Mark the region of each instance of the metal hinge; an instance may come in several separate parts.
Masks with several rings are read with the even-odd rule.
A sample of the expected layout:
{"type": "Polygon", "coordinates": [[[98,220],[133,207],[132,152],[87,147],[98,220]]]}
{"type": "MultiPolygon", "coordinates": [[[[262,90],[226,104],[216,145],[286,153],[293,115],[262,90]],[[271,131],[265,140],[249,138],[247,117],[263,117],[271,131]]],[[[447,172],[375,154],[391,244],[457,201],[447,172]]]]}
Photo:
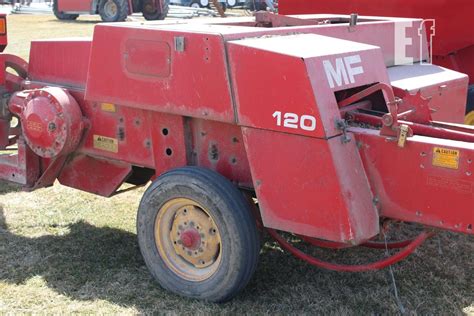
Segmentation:
{"type": "Polygon", "coordinates": [[[345,119],[336,119],[335,123],[336,129],[341,130],[343,134],[341,137],[341,141],[343,144],[351,141],[351,138],[348,136],[347,131],[348,125],[345,119]]]}

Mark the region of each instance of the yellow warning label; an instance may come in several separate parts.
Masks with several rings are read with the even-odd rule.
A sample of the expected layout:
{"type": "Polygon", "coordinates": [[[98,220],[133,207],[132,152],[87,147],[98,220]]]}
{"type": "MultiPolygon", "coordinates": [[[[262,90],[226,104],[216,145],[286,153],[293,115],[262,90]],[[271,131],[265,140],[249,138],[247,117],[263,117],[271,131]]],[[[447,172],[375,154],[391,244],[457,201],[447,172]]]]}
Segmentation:
{"type": "Polygon", "coordinates": [[[435,166],[453,169],[458,169],[459,167],[459,161],[460,151],[458,150],[446,148],[437,147],[433,147],[433,155],[432,164],[435,166]]]}
{"type": "Polygon", "coordinates": [[[118,140],[116,139],[98,135],[93,135],[93,146],[94,148],[102,150],[111,152],[116,153],[118,152],[118,140]]]}
{"type": "Polygon", "coordinates": [[[116,108],[114,104],[110,103],[103,103],[101,104],[101,108],[103,111],[110,112],[116,112],[116,108]]]}

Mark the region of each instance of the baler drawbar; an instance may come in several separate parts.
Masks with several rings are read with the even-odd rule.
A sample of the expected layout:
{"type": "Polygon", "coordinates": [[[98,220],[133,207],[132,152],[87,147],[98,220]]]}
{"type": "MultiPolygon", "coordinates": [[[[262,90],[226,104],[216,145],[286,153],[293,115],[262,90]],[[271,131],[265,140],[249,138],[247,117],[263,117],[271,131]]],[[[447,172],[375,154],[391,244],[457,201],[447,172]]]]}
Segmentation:
{"type": "Polygon", "coordinates": [[[438,229],[473,234],[474,210],[474,127],[463,125],[468,81],[467,75],[426,63],[428,48],[422,21],[418,19],[324,15],[280,16],[262,12],[250,17],[177,22],[121,23],[96,25],[93,38],[32,41],[29,63],[14,55],[0,53],[2,99],[0,111],[0,148],[7,153],[0,156],[0,179],[21,184],[27,191],[53,185],[57,181],[64,185],[107,197],[118,194],[124,182],[137,187],[152,182],[141,199],[137,219],[138,240],[146,265],[162,287],[181,295],[217,302],[230,300],[248,283],[256,268],[260,246],[259,229],[265,229],[286,250],[314,265],[340,271],[364,271],[383,268],[404,259],[438,229]],[[336,249],[358,246],[402,249],[397,254],[366,266],[351,266],[328,263],[305,254],[279,233],[290,233],[313,246],[336,249]],[[383,244],[374,240],[394,222],[418,223],[426,228],[417,238],[383,244]],[[400,30],[410,41],[403,51],[414,63],[400,65],[397,46],[400,30]],[[425,93],[406,93],[415,89],[425,93]]]}

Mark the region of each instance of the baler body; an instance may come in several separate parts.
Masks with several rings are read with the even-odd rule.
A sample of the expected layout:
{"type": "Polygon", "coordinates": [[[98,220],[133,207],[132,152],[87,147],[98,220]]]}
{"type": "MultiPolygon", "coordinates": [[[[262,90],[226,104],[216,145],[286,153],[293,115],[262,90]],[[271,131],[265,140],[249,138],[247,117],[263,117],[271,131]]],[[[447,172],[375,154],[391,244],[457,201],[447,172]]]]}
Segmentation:
{"type": "MultiPolygon", "coordinates": [[[[379,219],[385,217],[416,222],[462,232],[472,233],[473,206],[473,144],[415,136],[403,150],[374,130],[340,129],[336,123],[344,118],[338,105],[342,95],[379,83],[390,85],[390,70],[401,66],[394,66],[394,27],[407,19],[362,18],[357,27],[348,27],[344,16],[313,15],[300,19],[303,25],[262,27],[251,18],[231,19],[219,22],[141,24],[135,23],[96,26],[93,39],[75,40],[45,40],[32,42],[28,78],[21,83],[24,89],[64,88],[76,100],[83,117],[84,127],[80,143],[65,157],[36,157],[20,137],[18,146],[26,152],[22,170],[3,166],[2,177],[32,187],[49,185],[57,178],[62,184],[105,196],[112,196],[124,182],[143,184],[170,169],[188,165],[202,166],[222,174],[240,187],[256,191],[264,226],[308,236],[340,242],[358,244],[375,236],[379,231],[379,219]],[[452,149],[460,153],[459,162],[454,168],[433,165],[433,147],[452,149]],[[347,133],[351,141],[340,141],[347,133]]],[[[468,77],[457,73],[442,83],[456,88],[461,96],[452,98],[450,94],[440,95],[438,102],[451,111],[462,109],[468,77]]],[[[416,43],[408,48],[408,55],[419,61],[420,46],[426,42],[415,40],[422,21],[410,20],[414,27],[407,29],[416,43]]],[[[388,111],[381,93],[372,104],[379,111],[388,111]]],[[[40,133],[49,133],[38,124],[23,125],[40,133]]],[[[434,75],[447,71],[438,66],[434,75]]]]}
{"type": "Polygon", "coordinates": [[[64,185],[107,197],[129,189],[121,185],[142,186],[152,181],[141,200],[137,217],[138,242],[146,265],[163,287],[184,296],[218,302],[229,300],[248,283],[256,267],[260,246],[258,227],[264,228],[286,250],[316,266],[341,271],[363,271],[380,269],[403,259],[433,233],[425,231],[413,240],[381,244],[373,240],[393,221],[406,221],[472,235],[474,216],[474,128],[461,124],[468,84],[468,76],[435,65],[423,65],[428,49],[422,21],[415,19],[368,17],[352,18],[336,15],[281,16],[258,12],[255,17],[189,22],[121,23],[96,25],[93,38],[32,41],[29,63],[11,54],[0,54],[0,65],[11,70],[0,72],[0,148],[8,153],[0,155],[0,179],[20,183],[27,191],[50,186],[57,180],[64,185]],[[358,246],[403,248],[399,253],[371,264],[360,266],[331,264],[311,257],[292,246],[276,230],[289,232],[314,246],[336,248],[358,246]],[[400,29],[412,44],[405,47],[404,53],[414,64],[398,66],[399,48],[395,45],[400,29]]]}

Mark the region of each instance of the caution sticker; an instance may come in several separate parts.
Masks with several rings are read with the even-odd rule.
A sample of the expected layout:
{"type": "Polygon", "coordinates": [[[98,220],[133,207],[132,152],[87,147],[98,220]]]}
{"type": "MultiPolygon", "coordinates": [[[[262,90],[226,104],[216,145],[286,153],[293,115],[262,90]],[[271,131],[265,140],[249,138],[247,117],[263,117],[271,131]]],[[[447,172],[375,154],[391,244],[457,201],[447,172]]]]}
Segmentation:
{"type": "Polygon", "coordinates": [[[116,153],[118,152],[118,140],[114,138],[111,138],[99,135],[93,135],[93,146],[94,148],[102,150],[111,152],[116,153]]]}
{"type": "Polygon", "coordinates": [[[459,167],[459,163],[460,151],[458,150],[446,148],[437,147],[433,147],[433,155],[432,164],[435,166],[453,169],[458,169],[459,167]]]}
{"type": "Polygon", "coordinates": [[[106,112],[116,112],[116,108],[114,104],[110,103],[101,103],[101,109],[106,112]]]}

